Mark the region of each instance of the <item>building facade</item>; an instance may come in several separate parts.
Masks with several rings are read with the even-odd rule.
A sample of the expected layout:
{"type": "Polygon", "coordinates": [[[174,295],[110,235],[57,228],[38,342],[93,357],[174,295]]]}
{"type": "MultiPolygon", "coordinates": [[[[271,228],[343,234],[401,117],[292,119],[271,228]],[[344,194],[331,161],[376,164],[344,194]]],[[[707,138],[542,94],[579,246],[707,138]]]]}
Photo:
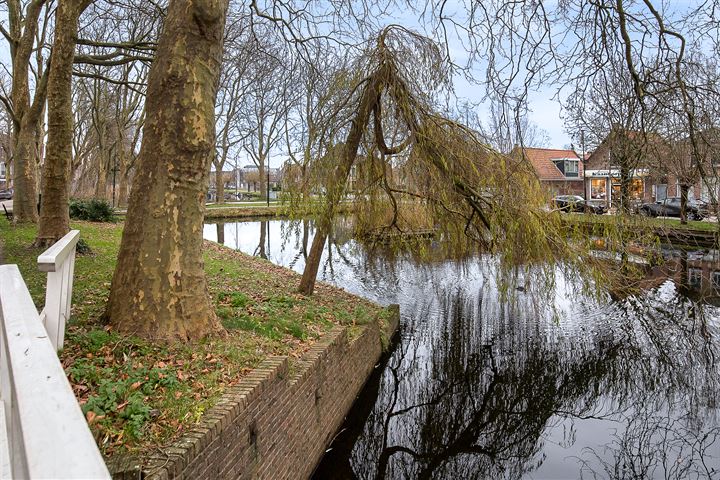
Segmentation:
{"type": "Polygon", "coordinates": [[[583,180],[585,167],[583,161],[573,150],[564,149],[522,148],[515,146],[509,156],[519,159],[521,154],[532,166],[541,184],[548,189],[552,196],[573,194],[583,196],[583,180]]]}
{"type": "Polygon", "coordinates": [[[642,142],[634,140],[637,135],[634,131],[626,133],[612,132],[593,152],[589,154],[585,162],[584,195],[591,204],[602,204],[608,208],[617,207],[620,199],[621,183],[621,166],[618,157],[625,156],[632,165],[628,166],[630,182],[629,196],[632,205],[655,200],[653,187],[654,181],[651,176],[649,165],[657,164],[647,157],[650,150],[642,147],[642,142]]]}

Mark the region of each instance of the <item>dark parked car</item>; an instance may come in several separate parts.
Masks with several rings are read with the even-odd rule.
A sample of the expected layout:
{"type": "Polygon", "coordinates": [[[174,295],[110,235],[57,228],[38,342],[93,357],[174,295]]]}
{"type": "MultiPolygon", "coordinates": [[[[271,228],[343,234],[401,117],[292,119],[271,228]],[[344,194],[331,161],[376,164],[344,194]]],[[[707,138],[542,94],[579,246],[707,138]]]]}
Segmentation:
{"type": "Polygon", "coordinates": [[[606,208],[602,205],[594,205],[587,202],[583,197],[576,195],[560,195],[553,198],[553,205],[559,210],[565,212],[575,212],[588,213],[603,214],[606,208]]]}
{"type": "Polygon", "coordinates": [[[5,190],[0,190],[0,200],[8,200],[13,198],[13,193],[14,193],[13,189],[9,189],[5,190]]]}
{"type": "MultiPolygon", "coordinates": [[[[638,210],[640,214],[653,217],[662,216],[680,217],[680,207],[681,201],[680,197],[669,197],[653,203],[646,203],[641,205],[638,210]]],[[[701,220],[708,214],[703,205],[693,200],[688,200],[686,209],[688,218],[694,220],[701,220]]]]}

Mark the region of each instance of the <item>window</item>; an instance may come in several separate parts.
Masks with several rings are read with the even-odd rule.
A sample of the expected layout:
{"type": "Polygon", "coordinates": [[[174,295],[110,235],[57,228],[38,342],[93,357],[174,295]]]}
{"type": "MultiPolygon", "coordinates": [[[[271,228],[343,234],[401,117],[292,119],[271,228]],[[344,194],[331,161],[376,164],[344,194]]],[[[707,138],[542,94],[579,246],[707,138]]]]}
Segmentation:
{"type": "Polygon", "coordinates": [[[564,176],[569,177],[579,177],[578,165],[579,161],[571,159],[557,159],[552,161],[558,169],[564,176]]]}
{"type": "MultiPolygon", "coordinates": [[[[644,180],[641,178],[632,178],[628,187],[628,191],[630,199],[642,199],[644,195],[644,180]]],[[[619,199],[622,185],[621,178],[619,177],[612,177],[613,198],[619,199]]]]}
{"type": "Polygon", "coordinates": [[[606,199],[607,193],[607,180],[604,178],[592,178],[591,181],[591,186],[590,195],[591,199],[598,199],[602,200],[606,199]]]}
{"type": "Polygon", "coordinates": [[[5,162],[0,162],[0,178],[4,178],[6,175],[6,169],[5,162]]]}
{"type": "Polygon", "coordinates": [[[702,270],[698,268],[688,268],[688,286],[693,287],[700,287],[702,282],[702,270]]]}
{"type": "Polygon", "coordinates": [[[578,161],[574,160],[565,160],[565,176],[568,177],[578,177],[578,161]]]}
{"type": "Polygon", "coordinates": [[[667,185],[665,184],[660,184],[656,186],[655,191],[656,191],[655,196],[655,200],[658,201],[662,201],[666,199],[667,197],[667,185]]]}
{"type": "Polygon", "coordinates": [[[720,289],[720,271],[715,271],[712,273],[712,277],[713,287],[717,289],[720,289]]]}
{"type": "Polygon", "coordinates": [[[630,194],[631,198],[636,199],[642,199],[644,191],[644,184],[643,180],[639,178],[634,178],[636,179],[632,179],[630,187],[630,194]]]}

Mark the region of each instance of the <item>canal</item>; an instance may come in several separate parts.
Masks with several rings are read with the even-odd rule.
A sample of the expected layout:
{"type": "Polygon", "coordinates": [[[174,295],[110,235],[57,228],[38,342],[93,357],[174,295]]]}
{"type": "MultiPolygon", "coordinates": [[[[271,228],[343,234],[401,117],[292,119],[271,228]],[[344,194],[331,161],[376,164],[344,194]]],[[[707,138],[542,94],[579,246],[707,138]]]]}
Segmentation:
{"type": "MultiPolygon", "coordinates": [[[[585,295],[578,281],[558,275],[555,283],[518,288],[503,302],[492,273],[492,258],[449,258],[440,245],[428,242],[429,259],[378,247],[365,247],[339,227],[326,248],[318,278],[384,305],[400,303],[402,324],[399,339],[377,370],[317,470],[315,478],[406,479],[509,479],[644,478],[695,479],[720,478],[720,297],[720,265],[709,252],[667,252],[668,262],[661,268],[649,268],[635,295],[585,295]]],[[[313,232],[307,221],[272,220],[205,225],[204,237],[301,272],[313,232]]]]}

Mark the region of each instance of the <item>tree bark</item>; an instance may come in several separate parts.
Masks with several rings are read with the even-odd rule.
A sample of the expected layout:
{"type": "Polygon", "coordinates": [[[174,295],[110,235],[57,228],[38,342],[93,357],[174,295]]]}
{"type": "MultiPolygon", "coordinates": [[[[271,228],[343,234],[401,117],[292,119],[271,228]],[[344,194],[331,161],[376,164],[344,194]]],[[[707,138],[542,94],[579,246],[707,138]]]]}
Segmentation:
{"type": "Polygon", "coordinates": [[[99,146],[99,155],[100,157],[98,163],[98,176],[95,188],[94,197],[103,200],[107,198],[107,184],[108,170],[107,168],[109,159],[103,146],[99,146]]]}
{"type": "Polygon", "coordinates": [[[106,312],[110,324],[118,331],[160,341],[193,340],[222,330],[209,298],[202,254],[204,201],[208,186],[210,164],[215,143],[214,107],[221,61],[224,24],[228,0],[171,0],[163,30],[149,77],[143,142],[134,179],[127,218],[106,312]]]}
{"type": "Polygon", "coordinates": [[[224,194],[224,189],[223,174],[222,169],[216,169],[215,173],[216,193],[216,203],[220,204],[225,203],[224,194]]]}
{"type": "Polygon", "coordinates": [[[623,165],[621,165],[620,172],[621,176],[620,183],[621,181],[620,190],[620,201],[619,210],[624,214],[630,214],[630,187],[632,179],[631,174],[631,170],[627,164],[627,160],[623,160],[623,165]]]}
{"type": "Polygon", "coordinates": [[[37,167],[36,160],[37,156],[36,141],[36,123],[26,115],[21,121],[21,125],[16,136],[13,155],[14,169],[14,190],[13,207],[14,219],[15,223],[36,223],[38,219],[37,204],[38,199],[37,190],[37,167]]]}
{"type": "Polygon", "coordinates": [[[690,185],[680,184],[680,220],[681,224],[687,224],[688,218],[687,212],[688,196],[690,185]]]}
{"type": "Polygon", "coordinates": [[[42,199],[39,222],[39,228],[35,243],[35,247],[46,247],[52,245],[69,231],[69,210],[68,203],[70,175],[72,160],[73,119],[72,110],[72,69],[76,43],[79,16],[89,4],[89,0],[59,2],[57,6],[55,20],[55,35],[52,52],[52,59],[48,79],[47,93],[48,137],[45,161],[42,178],[42,199]]]}
{"type": "Polygon", "coordinates": [[[119,207],[126,207],[128,200],[128,194],[129,172],[126,165],[125,167],[120,169],[119,176],[118,196],[117,205],[119,207]]]}
{"type": "Polygon", "coordinates": [[[266,161],[265,157],[261,157],[258,166],[258,172],[260,188],[260,196],[262,200],[265,200],[267,193],[267,179],[265,161],[266,161]]]}

